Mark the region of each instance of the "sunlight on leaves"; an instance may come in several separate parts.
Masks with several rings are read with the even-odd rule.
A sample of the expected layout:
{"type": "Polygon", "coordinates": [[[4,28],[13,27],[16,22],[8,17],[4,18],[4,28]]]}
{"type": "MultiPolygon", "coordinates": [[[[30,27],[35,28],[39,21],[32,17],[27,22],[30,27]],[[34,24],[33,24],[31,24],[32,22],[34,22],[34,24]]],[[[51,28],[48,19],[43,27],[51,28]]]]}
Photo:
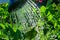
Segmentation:
{"type": "Polygon", "coordinates": [[[43,5],[40,9],[40,11],[44,13],[46,11],[46,7],[44,6],[43,5]]]}

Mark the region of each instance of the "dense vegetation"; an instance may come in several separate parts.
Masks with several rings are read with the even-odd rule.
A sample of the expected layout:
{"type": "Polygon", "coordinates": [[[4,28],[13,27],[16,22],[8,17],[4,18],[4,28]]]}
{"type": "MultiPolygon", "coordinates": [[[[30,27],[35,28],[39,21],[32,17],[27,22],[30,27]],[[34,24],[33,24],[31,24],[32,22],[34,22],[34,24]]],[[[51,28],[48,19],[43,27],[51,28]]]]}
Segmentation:
{"type": "MultiPolygon", "coordinates": [[[[37,24],[39,28],[42,28],[42,30],[39,30],[39,34],[40,34],[40,40],[60,40],[60,4],[57,4],[53,2],[52,4],[50,4],[51,1],[48,1],[47,3],[46,6],[44,4],[38,8],[40,9],[40,14],[43,20],[42,22],[39,18],[38,23],[37,24]],[[42,25],[44,25],[42,26],[42,25]]],[[[12,24],[11,18],[9,17],[10,16],[10,13],[8,12],[8,3],[0,4],[0,40],[6,39],[6,40],[9,40],[9,39],[12,40],[13,39],[13,40],[20,40],[19,38],[21,38],[23,36],[20,34],[19,30],[25,29],[21,26],[18,29],[17,26],[15,24],[12,24]],[[19,36],[20,35],[20,36],[19,36]]],[[[32,35],[34,35],[32,36],[32,40],[34,40],[34,37],[33,36],[35,36],[36,32],[33,29],[31,31],[29,31],[30,34],[26,34],[29,35],[29,36],[26,37],[30,37],[30,34],[32,35]],[[31,32],[33,32],[31,33],[31,32]],[[35,33],[35,34],[34,33],[35,33]]],[[[35,11],[35,10],[34,11],[35,11]]],[[[29,40],[30,40],[30,39],[29,40]]]]}

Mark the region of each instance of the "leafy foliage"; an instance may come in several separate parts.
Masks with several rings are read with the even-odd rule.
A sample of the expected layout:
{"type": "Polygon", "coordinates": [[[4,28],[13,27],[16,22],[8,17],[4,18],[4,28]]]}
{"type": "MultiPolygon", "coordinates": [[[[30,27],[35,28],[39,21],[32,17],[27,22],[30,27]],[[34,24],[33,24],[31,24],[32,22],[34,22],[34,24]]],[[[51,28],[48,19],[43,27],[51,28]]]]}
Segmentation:
{"type": "MultiPolygon", "coordinates": [[[[42,20],[40,19],[38,19],[37,25],[39,29],[40,27],[39,32],[40,36],[40,40],[56,40],[54,39],[60,40],[60,4],[51,3],[53,4],[49,3],[53,1],[53,0],[49,1],[48,2],[45,7],[43,4],[40,8],[40,14],[42,18],[42,20]]],[[[18,28],[17,25],[12,23],[9,12],[8,11],[8,3],[3,3],[5,4],[0,4],[0,40],[4,40],[2,39],[6,40],[10,40],[8,39],[13,40],[20,40],[22,37],[22,40],[24,40],[23,36],[29,39],[26,40],[32,40],[30,39],[34,40],[35,35],[36,37],[37,31],[34,29],[36,28],[30,29],[29,30],[25,35],[23,32],[20,31],[24,30],[23,26],[21,24],[18,28]],[[23,34],[23,35],[22,36],[22,34],[23,34]]],[[[32,10],[35,12],[35,9],[32,10]]],[[[34,1],[35,1],[36,0],[34,0],[34,1]]]]}
{"type": "Polygon", "coordinates": [[[60,28],[59,24],[60,26],[60,20],[59,22],[60,18],[60,4],[56,5],[54,2],[52,5],[51,3],[48,7],[44,6],[41,6],[40,9],[42,17],[44,17],[44,22],[46,22],[44,26],[44,30],[43,31],[45,32],[43,32],[47,38],[46,40],[56,40],[54,39],[60,40],[59,36],[60,34],[59,32],[60,28]],[[48,35],[50,35],[50,37],[46,36],[48,35]],[[51,34],[49,34],[49,33],[50,33],[51,34]],[[51,37],[52,36],[54,37],[51,37]],[[55,38],[55,36],[56,36],[56,37],[55,38]]]}

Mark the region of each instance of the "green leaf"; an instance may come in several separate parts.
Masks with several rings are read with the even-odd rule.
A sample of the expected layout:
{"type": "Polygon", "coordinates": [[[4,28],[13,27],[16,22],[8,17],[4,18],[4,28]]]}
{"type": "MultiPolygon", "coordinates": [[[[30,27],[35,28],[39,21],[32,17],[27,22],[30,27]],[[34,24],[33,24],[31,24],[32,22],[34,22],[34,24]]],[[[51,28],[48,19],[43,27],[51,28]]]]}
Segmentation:
{"type": "Polygon", "coordinates": [[[60,21],[60,17],[58,20],[60,21]]]}
{"type": "Polygon", "coordinates": [[[53,2],[52,7],[56,7],[56,4],[54,3],[53,2]]]}
{"type": "Polygon", "coordinates": [[[48,11],[47,16],[49,16],[51,14],[50,11],[48,11]]]}
{"type": "Polygon", "coordinates": [[[53,16],[51,13],[47,18],[48,18],[48,21],[52,20],[53,16]]]}
{"type": "Polygon", "coordinates": [[[57,24],[55,21],[54,26],[55,29],[57,25],[57,24]]]}
{"type": "Polygon", "coordinates": [[[58,38],[60,38],[60,35],[58,35],[58,38]]]}
{"type": "Polygon", "coordinates": [[[37,23],[38,26],[43,26],[44,24],[44,23],[40,18],[37,23]]]}
{"type": "Polygon", "coordinates": [[[34,38],[37,34],[37,30],[36,32],[35,28],[31,29],[33,30],[28,31],[25,35],[26,37],[30,39],[34,38]]]}
{"type": "Polygon", "coordinates": [[[46,4],[47,7],[50,6],[53,0],[47,0],[47,6],[46,4]]]}
{"type": "Polygon", "coordinates": [[[59,3],[56,7],[57,10],[60,11],[60,5],[59,3]]]}
{"type": "Polygon", "coordinates": [[[0,8],[1,13],[4,9],[0,7],[0,8]]]}
{"type": "Polygon", "coordinates": [[[5,23],[5,26],[8,27],[8,23],[5,23]]]}
{"type": "Polygon", "coordinates": [[[4,30],[5,29],[5,25],[1,23],[0,24],[0,28],[1,26],[4,30]]]}
{"type": "Polygon", "coordinates": [[[13,25],[13,31],[16,32],[18,27],[15,25],[13,25]]]}
{"type": "Polygon", "coordinates": [[[0,34],[1,36],[2,32],[0,29],[0,34]]]}
{"type": "Polygon", "coordinates": [[[40,9],[41,12],[45,13],[46,9],[45,5],[44,7],[43,5],[40,9]]]}
{"type": "Polygon", "coordinates": [[[60,29],[60,25],[58,25],[58,29],[60,29]]]}
{"type": "Polygon", "coordinates": [[[20,30],[24,30],[24,28],[21,24],[18,28],[20,30]]]}

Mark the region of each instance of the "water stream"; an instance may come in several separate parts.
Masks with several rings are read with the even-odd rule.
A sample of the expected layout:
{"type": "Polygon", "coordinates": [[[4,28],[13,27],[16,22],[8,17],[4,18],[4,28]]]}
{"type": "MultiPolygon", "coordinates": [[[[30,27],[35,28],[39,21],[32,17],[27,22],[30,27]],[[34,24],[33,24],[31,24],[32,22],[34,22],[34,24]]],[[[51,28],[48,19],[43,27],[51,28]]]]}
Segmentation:
{"type": "MultiPolygon", "coordinates": [[[[40,13],[38,6],[33,1],[29,0],[22,6],[22,8],[18,8],[15,10],[11,12],[11,15],[12,17],[11,18],[13,18],[13,21],[16,23],[17,26],[19,26],[22,25],[24,29],[22,30],[25,33],[31,30],[31,29],[33,29],[34,27],[37,27],[37,23],[39,19],[41,19],[41,16],[39,15],[40,13]],[[30,30],[29,29],[30,29],[30,30]]],[[[38,38],[35,38],[35,40],[39,40],[39,37],[38,38]]],[[[38,28],[37,29],[38,30],[38,28]]],[[[38,36],[39,36],[39,35],[38,36]]]]}

